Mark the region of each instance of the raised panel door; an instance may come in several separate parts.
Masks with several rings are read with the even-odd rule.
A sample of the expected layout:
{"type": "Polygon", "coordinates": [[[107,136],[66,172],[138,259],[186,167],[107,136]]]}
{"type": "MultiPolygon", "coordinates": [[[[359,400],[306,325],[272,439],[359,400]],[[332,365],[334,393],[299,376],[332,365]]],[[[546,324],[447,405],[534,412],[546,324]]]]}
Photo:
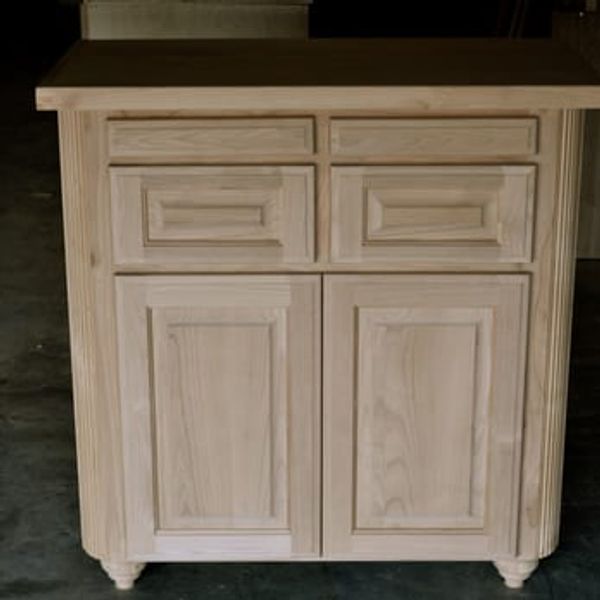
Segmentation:
{"type": "Polygon", "coordinates": [[[130,558],[138,560],[165,557],[182,560],[261,559],[319,555],[320,409],[320,278],[312,276],[192,277],[127,277],[118,279],[121,408],[127,440],[125,456],[127,542],[130,558]]]}
{"type": "Polygon", "coordinates": [[[479,559],[515,555],[516,548],[528,276],[410,276],[332,276],[326,277],[325,294],[324,417],[324,554],[331,558],[416,559],[420,558],[479,559]]]}

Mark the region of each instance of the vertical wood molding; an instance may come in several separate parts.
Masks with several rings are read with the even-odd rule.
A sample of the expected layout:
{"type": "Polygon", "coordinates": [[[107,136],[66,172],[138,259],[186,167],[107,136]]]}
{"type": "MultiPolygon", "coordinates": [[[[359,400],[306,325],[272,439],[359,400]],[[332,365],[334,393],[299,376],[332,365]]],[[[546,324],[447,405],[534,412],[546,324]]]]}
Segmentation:
{"type": "Polygon", "coordinates": [[[125,534],[123,498],[122,450],[116,356],[116,331],[111,261],[107,179],[103,170],[106,163],[106,145],[103,114],[64,111],[59,114],[64,222],[75,421],[76,428],[82,535],[83,546],[92,557],[117,561],[124,559],[125,534]]]}
{"type": "Polygon", "coordinates": [[[542,505],[540,527],[540,556],[544,557],[553,552],[558,543],[561,502],[562,480],[571,332],[571,311],[573,296],[577,219],[579,205],[584,115],[582,111],[568,110],[563,113],[560,147],[555,220],[553,272],[551,283],[552,295],[548,326],[549,330],[545,402],[545,428],[542,469],[542,505]]]}

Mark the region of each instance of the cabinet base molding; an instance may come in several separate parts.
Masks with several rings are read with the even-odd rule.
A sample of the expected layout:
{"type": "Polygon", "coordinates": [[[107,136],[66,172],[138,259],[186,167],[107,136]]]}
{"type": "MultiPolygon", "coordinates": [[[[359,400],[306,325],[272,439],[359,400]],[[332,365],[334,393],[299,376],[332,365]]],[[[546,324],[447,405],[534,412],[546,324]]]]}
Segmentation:
{"type": "Polygon", "coordinates": [[[101,561],[102,568],[114,582],[117,589],[120,590],[131,590],[146,565],[146,563],[126,562],[101,561]]]}
{"type": "Polygon", "coordinates": [[[524,582],[528,579],[538,566],[539,562],[538,560],[518,560],[507,560],[495,561],[494,564],[504,580],[507,587],[513,589],[519,589],[523,587],[524,582]]]}

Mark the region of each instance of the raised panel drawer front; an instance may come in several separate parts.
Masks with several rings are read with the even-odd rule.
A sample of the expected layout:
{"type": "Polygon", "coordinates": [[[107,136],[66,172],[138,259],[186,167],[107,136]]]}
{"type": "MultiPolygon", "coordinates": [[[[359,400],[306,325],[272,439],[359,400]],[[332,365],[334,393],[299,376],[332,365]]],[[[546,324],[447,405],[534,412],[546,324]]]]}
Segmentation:
{"type": "Polygon", "coordinates": [[[527,262],[531,261],[536,172],[534,165],[517,166],[389,166],[333,167],[331,253],[333,262],[348,263],[390,262],[438,260],[468,262],[527,262]]]}
{"type": "Polygon", "coordinates": [[[191,161],[209,158],[249,158],[259,156],[293,157],[311,155],[315,151],[313,119],[190,119],[118,120],[108,121],[109,154],[112,160],[148,160],[155,159],[191,161]]]}
{"type": "Polygon", "coordinates": [[[255,276],[117,277],[117,295],[121,406],[125,440],[124,452],[128,560],[256,560],[318,556],[320,548],[320,277],[255,276]]]}
{"type": "Polygon", "coordinates": [[[365,159],[374,157],[403,158],[441,157],[450,158],[458,156],[481,157],[500,157],[533,155],[537,152],[538,136],[536,118],[456,118],[374,119],[334,119],[331,125],[331,145],[334,156],[342,158],[365,159]]]}
{"type": "Polygon", "coordinates": [[[333,559],[481,559],[516,555],[517,538],[528,293],[528,275],[422,275],[333,275],[325,277],[324,341],[324,555],[333,559]]]}
{"type": "Polygon", "coordinates": [[[111,167],[111,201],[113,232],[114,258],[117,266],[143,263],[158,264],[172,262],[220,264],[225,263],[307,263],[314,259],[314,172],[312,167],[260,167],[256,166],[190,167],[111,167]]]}

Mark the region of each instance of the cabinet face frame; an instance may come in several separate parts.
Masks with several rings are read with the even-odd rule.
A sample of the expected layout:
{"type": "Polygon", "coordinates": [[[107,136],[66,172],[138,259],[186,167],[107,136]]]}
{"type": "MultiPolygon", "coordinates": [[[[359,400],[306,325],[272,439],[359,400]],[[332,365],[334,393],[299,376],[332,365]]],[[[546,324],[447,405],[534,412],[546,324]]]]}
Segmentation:
{"type": "MultiPolygon", "coordinates": [[[[220,93],[216,105],[200,108],[197,94],[185,110],[177,111],[166,100],[161,89],[161,104],[139,103],[140,93],[129,93],[132,102],[115,107],[116,98],[111,91],[109,112],[79,111],[69,104],[59,112],[64,215],[77,441],[82,542],[87,553],[97,559],[116,561],[127,560],[122,466],[123,442],[116,364],[117,353],[114,296],[116,273],[198,273],[198,267],[180,261],[163,265],[138,265],[130,269],[114,266],[111,237],[109,159],[106,123],[111,119],[193,117],[248,116],[251,106],[268,118],[290,117],[290,107],[267,111],[262,92],[253,105],[237,94],[234,111],[223,111],[220,93]]],[[[527,403],[525,411],[522,492],[519,513],[519,557],[530,560],[550,554],[558,544],[570,317],[574,261],[574,236],[576,230],[583,110],[538,110],[537,96],[527,105],[498,105],[497,91],[492,90],[484,115],[538,115],[540,153],[532,161],[539,169],[533,264],[460,264],[461,272],[522,272],[531,274],[530,341],[527,360],[527,403]]],[[[334,162],[328,147],[328,129],[331,117],[395,117],[407,107],[396,99],[381,111],[369,103],[373,90],[365,90],[366,96],[350,96],[353,107],[345,110],[339,98],[327,102],[328,109],[320,110],[302,97],[301,115],[312,112],[316,120],[319,204],[318,234],[319,262],[297,268],[289,265],[223,265],[201,268],[206,272],[351,272],[359,271],[357,266],[342,267],[329,262],[329,170],[334,162]]],[[[390,271],[425,274],[458,270],[458,266],[432,259],[424,263],[382,264],[361,264],[364,273],[390,271]]],[[[482,106],[460,104],[413,106],[411,114],[482,115],[482,106]]],[[[205,560],[192,554],[172,560],[205,560]]],[[[272,164],[282,164],[282,159],[268,160],[272,164]]],[[[168,555],[156,559],[171,560],[168,555]]],[[[482,561],[485,556],[470,557],[482,561]]]]}
{"type": "Polygon", "coordinates": [[[527,275],[331,275],[324,278],[324,433],[323,552],[328,559],[400,560],[405,559],[478,559],[517,555],[519,489],[529,280],[527,275]],[[470,504],[463,515],[426,514],[441,507],[426,493],[444,493],[449,470],[469,483],[451,493],[450,504],[470,504]],[[467,432],[478,448],[465,442],[461,447],[468,456],[448,456],[454,447],[436,447],[436,440],[443,440],[447,421],[447,435],[460,444],[460,433],[467,432]],[[427,466],[410,463],[419,454],[436,461],[428,466],[434,473],[422,471],[427,466]],[[397,359],[409,370],[404,373],[377,363],[397,359]],[[409,445],[411,429],[417,438],[432,435],[428,448],[418,439],[409,445]],[[475,386],[471,401],[459,395],[469,388],[469,377],[475,386]],[[440,368],[435,373],[418,373],[417,364],[440,368]],[[453,344],[472,357],[452,356],[453,344]],[[454,414],[451,408],[462,409],[465,414],[454,414]],[[375,474],[373,467],[376,463],[382,468],[375,474]],[[445,359],[451,364],[443,373],[445,359]],[[407,477],[414,484],[407,490],[407,477]],[[443,397],[454,390],[455,397],[443,397]]]}
{"type": "Polygon", "coordinates": [[[316,276],[191,276],[183,277],[119,277],[116,282],[122,419],[123,419],[127,550],[129,560],[259,560],[318,557],[320,549],[320,279],[316,276]],[[264,376],[254,380],[258,366],[264,376]]]}

